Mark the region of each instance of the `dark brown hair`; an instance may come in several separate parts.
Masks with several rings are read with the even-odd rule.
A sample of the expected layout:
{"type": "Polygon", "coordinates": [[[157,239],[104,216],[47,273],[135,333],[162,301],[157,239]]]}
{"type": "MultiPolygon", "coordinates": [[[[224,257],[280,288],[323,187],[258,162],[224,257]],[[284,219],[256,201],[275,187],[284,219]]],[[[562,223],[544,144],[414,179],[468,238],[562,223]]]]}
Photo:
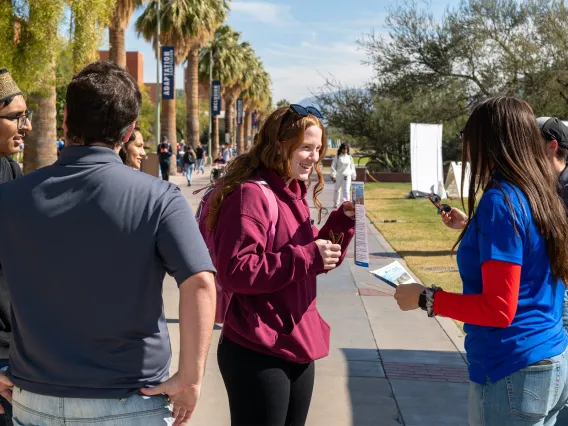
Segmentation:
{"type": "MultiPolygon", "coordinates": [[[[474,217],[476,196],[480,190],[485,190],[490,185],[500,186],[493,178],[495,174],[502,180],[517,187],[526,197],[529,203],[533,219],[546,244],[546,249],[551,265],[551,271],[554,276],[568,283],[568,224],[564,206],[557,192],[557,178],[551,168],[544,149],[543,140],[530,104],[517,98],[503,96],[489,99],[476,106],[463,130],[462,163],[471,162],[471,172],[469,180],[468,207],[468,224],[461,234],[456,245],[462,240],[474,217]]],[[[515,212],[505,192],[501,189],[507,203],[510,207],[512,216],[529,212],[515,212]]],[[[466,176],[465,172],[462,176],[462,204],[464,203],[463,190],[466,176]]]]}
{"type": "Polygon", "coordinates": [[[135,79],[123,68],[111,62],[94,62],[75,75],[67,88],[66,101],[67,116],[66,120],[67,130],[67,142],[72,145],[88,145],[96,143],[102,143],[113,148],[121,144],[123,139],[128,133],[132,124],[138,117],[142,101],[141,93],[135,79]]]}
{"type": "MultiPolygon", "coordinates": [[[[319,159],[312,169],[316,171],[318,179],[313,192],[313,202],[319,212],[319,220],[321,220],[323,206],[318,198],[324,187],[324,181],[320,166],[321,161],[327,149],[327,138],[324,126],[314,115],[303,117],[293,112],[287,105],[276,110],[266,119],[257,135],[250,151],[237,157],[228,164],[225,175],[216,183],[221,189],[215,193],[207,219],[207,230],[214,230],[218,221],[223,200],[239,186],[251,178],[262,167],[273,170],[283,178],[289,178],[291,174],[291,168],[290,159],[293,152],[303,143],[305,130],[312,126],[318,126],[322,131],[322,145],[319,151],[319,159]]],[[[312,173],[310,173],[307,185],[310,186],[312,173]]]]}

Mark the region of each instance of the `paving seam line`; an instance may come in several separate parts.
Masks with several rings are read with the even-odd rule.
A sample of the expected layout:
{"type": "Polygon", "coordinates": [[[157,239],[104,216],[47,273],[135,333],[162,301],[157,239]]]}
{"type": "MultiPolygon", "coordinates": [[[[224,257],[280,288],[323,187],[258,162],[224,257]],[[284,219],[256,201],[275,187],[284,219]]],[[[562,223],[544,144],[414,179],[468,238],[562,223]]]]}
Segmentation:
{"type": "MultiPolygon", "coordinates": [[[[383,359],[380,348],[379,348],[376,336],[369,318],[369,314],[363,299],[359,294],[358,296],[365,312],[369,326],[375,342],[379,356],[379,360],[387,381],[388,382],[392,397],[396,405],[398,413],[398,418],[395,420],[403,426],[407,425],[406,424],[400,406],[396,397],[392,383],[390,378],[386,371],[383,359]]],[[[350,271],[352,277],[354,282],[354,277],[350,271]]]]}
{"type": "MultiPolygon", "coordinates": [[[[380,245],[384,246],[387,250],[392,252],[397,253],[388,242],[386,239],[376,228],[370,221],[370,219],[367,215],[368,222],[367,227],[375,237],[378,241],[380,245]]],[[[436,316],[434,319],[443,332],[448,338],[451,342],[464,361],[466,365],[469,365],[465,354],[458,346],[454,339],[446,330],[442,325],[439,320],[436,316]]],[[[407,269],[409,269],[412,274],[415,275],[410,269],[404,260],[401,256],[399,256],[400,260],[405,264],[407,269]]],[[[452,322],[457,329],[457,325],[452,322]]],[[[419,281],[416,276],[413,278],[415,278],[419,281]]]]}

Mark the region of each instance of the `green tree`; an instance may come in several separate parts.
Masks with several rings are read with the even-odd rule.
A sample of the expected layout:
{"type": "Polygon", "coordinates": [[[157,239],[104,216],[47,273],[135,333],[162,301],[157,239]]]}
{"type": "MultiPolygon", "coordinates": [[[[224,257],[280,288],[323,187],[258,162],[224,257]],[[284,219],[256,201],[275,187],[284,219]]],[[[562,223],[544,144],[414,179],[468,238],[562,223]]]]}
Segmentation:
{"type": "Polygon", "coordinates": [[[125,31],[136,8],[140,7],[143,4],[144,0],[117,0],[117,1],[109,28],[109,59],[122,67],[126,68],[125,31]]]}
{"type": "Polygon", "coordinates": [[[276,105],[278,109],[279,107],[290,105],[290,102],[286,99],[282,99],[278,101],[276,105]]]}

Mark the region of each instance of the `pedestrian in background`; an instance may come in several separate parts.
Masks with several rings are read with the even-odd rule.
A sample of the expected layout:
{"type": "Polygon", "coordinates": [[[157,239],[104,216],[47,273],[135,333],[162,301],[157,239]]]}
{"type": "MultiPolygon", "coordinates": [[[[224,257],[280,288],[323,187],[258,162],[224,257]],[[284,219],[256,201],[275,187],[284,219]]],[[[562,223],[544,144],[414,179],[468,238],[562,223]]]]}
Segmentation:
{"type": "Polygon", "coordinates": [[[139,170],[141,169],[142,162],[146,156],[144,145],[144,141],[143,136],[137,124],[128,142],[123,145],[119,152],[119,155],[124,164],[134,169],[139,170]]]}
{"type": "Polygon", "coordinates": [[[188,146],[185,151],[182,163],[182,165],[189,187],[192,183],[192,176],[194,169],[196,160],[195,153],[192,147],[188,146]]]}
{"type": "Polygon", "coordinates": [[[461,230],[457,258],[464,294],[449,293],[435,286],[426,288],[419,284],[408,284],[397,287],[395,297],[402,311],[422,308],[430,316],[441,315],[464,322],[465,344],[469,366],[470,385],[469,398],[469,422],[471,426],[550,426],[555,425],[559,411],[568,403],[568,337],[563,328],[562,311],[568,273],[568,226],[564,206],[557,192],[557,175],[552,171],[532,109],[525,101],[510,97],[496,97],[484,101],[474,109],[463,131],[462,164],[469,162],[474,173],[470,175],[467,214],[455,208],[448,213],[442,212],[442,219],[448,227],[461,230]],[[476,194],[482,194],[477,206],[476,194]]]}
{"type": "Polygon", "coordinates": [[[204,161],[207,156],[205,152],[201,143],[198,143],[195,152],[197,164],[197,173],[205,174],[204,173],[204,161]]]}
{"type": "MultiPolygon", "coordinates": [[[[67,89],[64,118],[67,146],[56,163],[0,186],[0,259],[12,299],[13,334],[8,375],[13,384],[14,417],[23,425],[98,424],[112,426],[154,426],[168,424],[187,425],[198,401],[214,319],[215,299],[214,269],[188,203],[177,186],[124,166],[118,154],[121,146],[130,140],[143,100],[137,82],[125,69],[111,62],[97,62],[90,65],[74,76],[67,89]],[[162,296],[163,282],[166,271],[175,278],[180,290],[179,316],[180,350],[178,371],[169,378],[171,350],[162,296]],[[65,253],[65,264],[61,266],[61,253],[65,253]],[[34,259],[34,268],[30,267],[28,259],[34,259]]],[[[0,392],[7,390],[10,383],[0,382],[0,392]]]]}
{"type": "Polygon", "coordinates": [[[351,200],[351,182],[356,179],[356,171],[354,161],[350,153],[350,148],[348,144],[342,143],[339,148],[337,154],[333,159],[331,167],[331,178],[335,185],[334,208],[339,208],[340,203],[351,200]]]}
{"type": "Polygon", "coordinates": [[[161,174],[163,180],[169,181],[170,170],[170,166],[172,154],[172,148],[168,140],[168,136],[162,136],[162,141],[158,148],[159,161],[161,174]]]}
{"type": "Polygon", "coordinates": [[[311,223],[309,206],[306,198],[313,172],[318,176],[313,192],[313,201],[321,219],[323,206],[317,197],[325,186],[319,164],[328,144],[319,111],[297,105],[278,108],[265,122],[250,152],[238,156],[227,167],[227,171],[210,195],[198,216],[202,234],[214,233],[213,237],[206,240],[218,271],[217,281],[222,289],[232,296],[227,312],[217,312],[225,320],[217,354],[219,366],[228,393],[232,426],[302,426],[306,422],[314,384],[315,360],[327,356],[329,352],[330,327],[319,315],[316,304],[316,276],[328,272],[341,264],[354,232],[354,205],[346,203],[331,215],[320,232],[311,223]]]}

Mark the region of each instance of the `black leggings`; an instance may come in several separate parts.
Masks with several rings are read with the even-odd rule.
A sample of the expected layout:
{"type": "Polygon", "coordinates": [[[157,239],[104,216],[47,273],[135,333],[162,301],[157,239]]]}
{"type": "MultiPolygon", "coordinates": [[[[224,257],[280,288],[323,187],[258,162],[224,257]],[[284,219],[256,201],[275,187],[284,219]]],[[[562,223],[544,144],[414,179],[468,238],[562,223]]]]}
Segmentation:
{"type": "Polygon", "coordinates": [[[170,163],[160,163],[160,166],[163,180],[169,181],[170,169],[170,163]]]}
{"type": "Polygon", "coordinates": [[[315,371],[314,361],[308,364],[298,364],[275,357],[262,354],[245,348],[231,341],[223,336],[218,348],[218,363],[228,394],[231,417],[231,426],[304,426],[307,418],[313,390],[315,371]]]}

